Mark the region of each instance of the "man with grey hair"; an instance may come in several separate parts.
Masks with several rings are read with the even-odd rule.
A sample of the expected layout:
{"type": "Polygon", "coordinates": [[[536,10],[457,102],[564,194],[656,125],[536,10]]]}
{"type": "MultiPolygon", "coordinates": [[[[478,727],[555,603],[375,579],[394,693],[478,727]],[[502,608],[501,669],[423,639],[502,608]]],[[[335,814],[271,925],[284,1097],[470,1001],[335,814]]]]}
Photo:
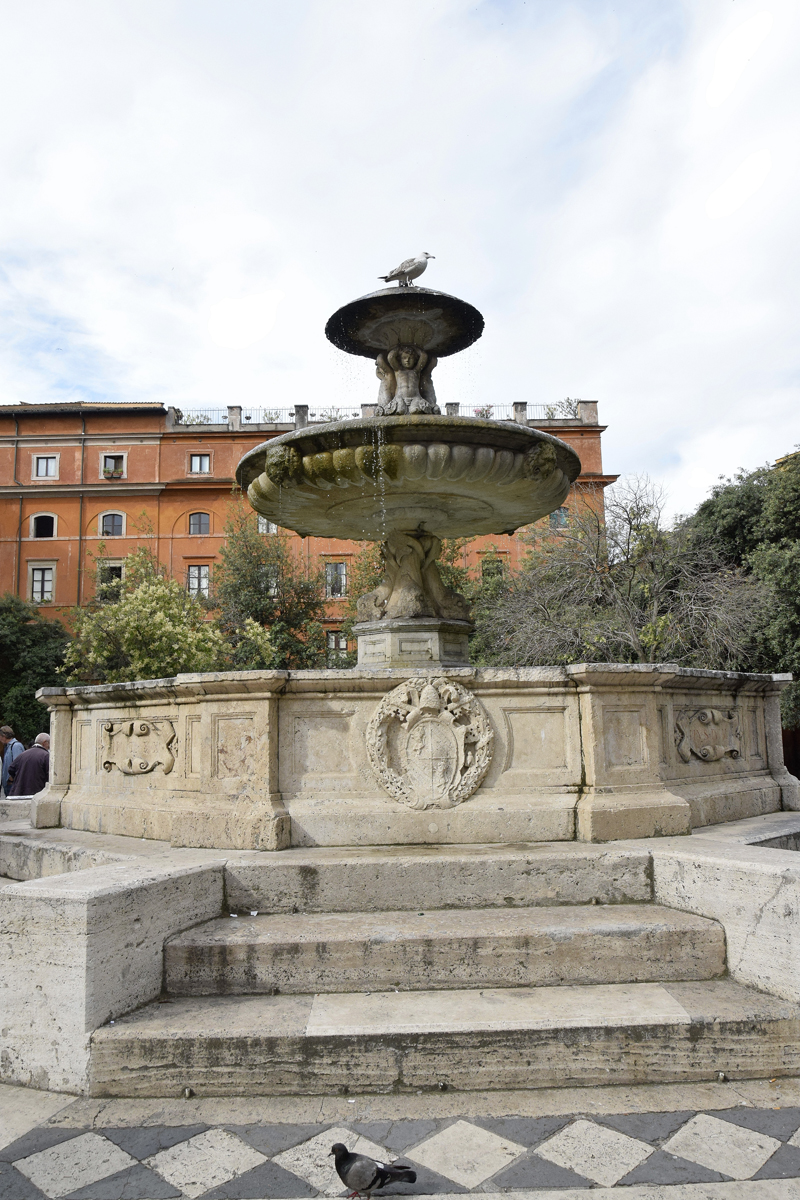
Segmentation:
{"type": "Polygon", "coordinates": [[[17,757],[11,765],[9,772],[9,788],[7,792],[10,798],[35,795],[45,787],[49,777],[49,754],[50,736],[46,733],[40,733],[29,750],[25,751],[17,757]]]}

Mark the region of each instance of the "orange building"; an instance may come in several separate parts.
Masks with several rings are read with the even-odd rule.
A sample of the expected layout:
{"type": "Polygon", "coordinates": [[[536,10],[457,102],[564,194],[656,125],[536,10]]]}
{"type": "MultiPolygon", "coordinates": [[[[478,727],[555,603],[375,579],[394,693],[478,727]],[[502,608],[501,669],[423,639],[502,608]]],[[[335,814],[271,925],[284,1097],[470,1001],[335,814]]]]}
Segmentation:
{"type": "MultiPolygon", "coordinates": [[[[22,596],[63,620],[74,606],[84,604],[95,595],[101,542],[104,572],[120,573],[123,558],[139,545],[148,544],[174,577],[184,581],[190,591],[207,595],[233,495],[235,467],[244,453],[261,442],[310,421],[307,406],[297,406],[294,411],[242,410],[239,406],[187,413],[155,404],[87,403],[0,405],[0,591],[22,596]]],[[[583,468],[576,486],[591,498],[617,477],[603,474],[600,427],[595,402],[578,402],[575,416],[558,416],[556,409],[517,404],[491,414],[503,419],[526,421],[567,441],[578,452],[583,468]]],[[[297,551],[310,565],[325,564],[328,599],[328,637],[331,650],[342,649],[338,633],[343,619],[349,567],[358,549],[351,541],[293,536],[297,551]]],[[[465,550],[466,565],[477,572],[487,551],[497,553],[513,570],[525,548],[518,535],[475,539],[465,550]]],[[[275,531],[260,518],[264,533],[275,531]]],[[[550,520],[557,526],[560,510],[550,520]]]]}

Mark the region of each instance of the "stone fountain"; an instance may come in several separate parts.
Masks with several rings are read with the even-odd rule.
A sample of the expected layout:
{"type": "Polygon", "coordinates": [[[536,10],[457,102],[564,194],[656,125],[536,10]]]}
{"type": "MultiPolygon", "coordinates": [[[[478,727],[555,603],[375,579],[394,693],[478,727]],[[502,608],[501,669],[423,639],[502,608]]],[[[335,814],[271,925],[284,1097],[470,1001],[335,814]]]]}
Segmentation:
{"type": "Polygon", "coordinates": [[[440,414],[431,377],[437,361],[479,338],[483,320],[473,307],[436,291],[407,286],[358,299],[332,316],[327,336],[344,351],[374,358],[381,385],[374,417],[294,430],[245,456],[238,473],[256,510],[299,533],[380,540],[386,574],[359,605],[359,666],[349,670],[211,672],[126,684],[42,689],[38,697],[51,709],[51,780],[31,805],[31,823],[0,829],[0,874],[26,881],[0,888],[1,1079],[6,1082],[108,1097],[329,1093],[345,1079],[353,1092],[495,1089],[700,1080],[796,1074],[800,1068],[797,1013],[800,979],[796,922],[800,823],[798,786],[782,762],[779,693],[791,677],[683,669],[673,664],[591,664],[515,669],[468,666],[466,603],[444,585],[436,565],[442,537],[510,532],[561,505],[580,465],[564,443],[526,426],[440,414]]]}
{"type": "Polygon", "coordinates": [[[469,613],[466,599],[444,584],[437,565],[443,538],[509,534],[561,506],[581,467],[575,451],[557,438],[516,423],[441,415],[431,375],[439,359],[463,350],[482,336],[483,317],[472,305],[441,292],[413,287],[381,290],[344,306],[329,319],[325,334],[340,350],[374,359],[380,386],[374,416],[296,430],[256,447],[241,460],[236,476],[254,508],[273,522],[304,535],[379,541],[385,571],[376,589],[358,599],[358,663],[365,666],[467,665],[469,613]]]}
{"type": "Polygon", "coordinates": [[[443,538],[510,533],[561,506],[581,466],[572,449],[552,436],[519,423],[441,415],[432,380],[438,359],[462,351],[482,335],[483,319],[474,306],[439,291],[410,286],[384,289],[346,305],[332,316],[325,332],[337,348],[374,360],[380,384],[373,416],[296,429],[259,446],[242,458],[237,475],[256,511],[300,534],[380,541],[385,571],[377,587],[358,601],[358,667],[348,670],[230,672],[115,685],[45,689],[40,698],[52,708],[52,783],[34,803],[33,822],[218,849],[279,850],[292,846],[363,846],[612,839],[686,833],[693,827],[770,812],[797,802],[795,785],[782,764],[778,696],[787,679],[642,665],[587,664],[519,669],[470,667],[468,656],[469,613],[464,598],[446,586],[436,565],[443,538]]]}

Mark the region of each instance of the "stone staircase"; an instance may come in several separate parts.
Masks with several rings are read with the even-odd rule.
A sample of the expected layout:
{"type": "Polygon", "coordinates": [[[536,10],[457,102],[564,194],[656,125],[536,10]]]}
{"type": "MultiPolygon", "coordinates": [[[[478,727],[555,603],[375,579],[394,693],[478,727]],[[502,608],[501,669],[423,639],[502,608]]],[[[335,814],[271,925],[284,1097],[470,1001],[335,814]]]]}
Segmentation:
{"type": "Polygon", "coordinates": [[[725,936],[716,921],[653,904],[649,853],[639,845],[538,844],[530,846],[300,850],[235,856],[226,867],[227,914],[169,938],[164,948],[164,994],[160,1000],[96,1031],[91,1047],[91,1089],[94,1095],[177,1096],[186,1088],[205,1095],[413,1091],[447,1087],[466,1090],[694,1080],[782,1073],[800,1068],[797,1006],[744,988],[726,977],[725,936]]]}

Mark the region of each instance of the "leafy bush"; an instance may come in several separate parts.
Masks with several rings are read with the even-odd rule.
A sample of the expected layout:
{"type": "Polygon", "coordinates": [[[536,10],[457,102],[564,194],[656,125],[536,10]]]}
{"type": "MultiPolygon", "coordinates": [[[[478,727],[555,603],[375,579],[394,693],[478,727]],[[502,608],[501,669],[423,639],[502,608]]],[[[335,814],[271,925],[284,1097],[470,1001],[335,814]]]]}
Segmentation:
{"type": "Polygon", "coordinates": [[[208,621],[206,607],[176,580],[166,577],[163,568],[147,548],[132,552],[125,560],[125,573],[117,599],[107,602],[101,600],[73,612],[74,637],[66,652],[63,670],[70,682],[128,682],[141,679],[170,677],[180,673],[223,669],[227,664],[227,644],[217,624],[208,621]]]}

